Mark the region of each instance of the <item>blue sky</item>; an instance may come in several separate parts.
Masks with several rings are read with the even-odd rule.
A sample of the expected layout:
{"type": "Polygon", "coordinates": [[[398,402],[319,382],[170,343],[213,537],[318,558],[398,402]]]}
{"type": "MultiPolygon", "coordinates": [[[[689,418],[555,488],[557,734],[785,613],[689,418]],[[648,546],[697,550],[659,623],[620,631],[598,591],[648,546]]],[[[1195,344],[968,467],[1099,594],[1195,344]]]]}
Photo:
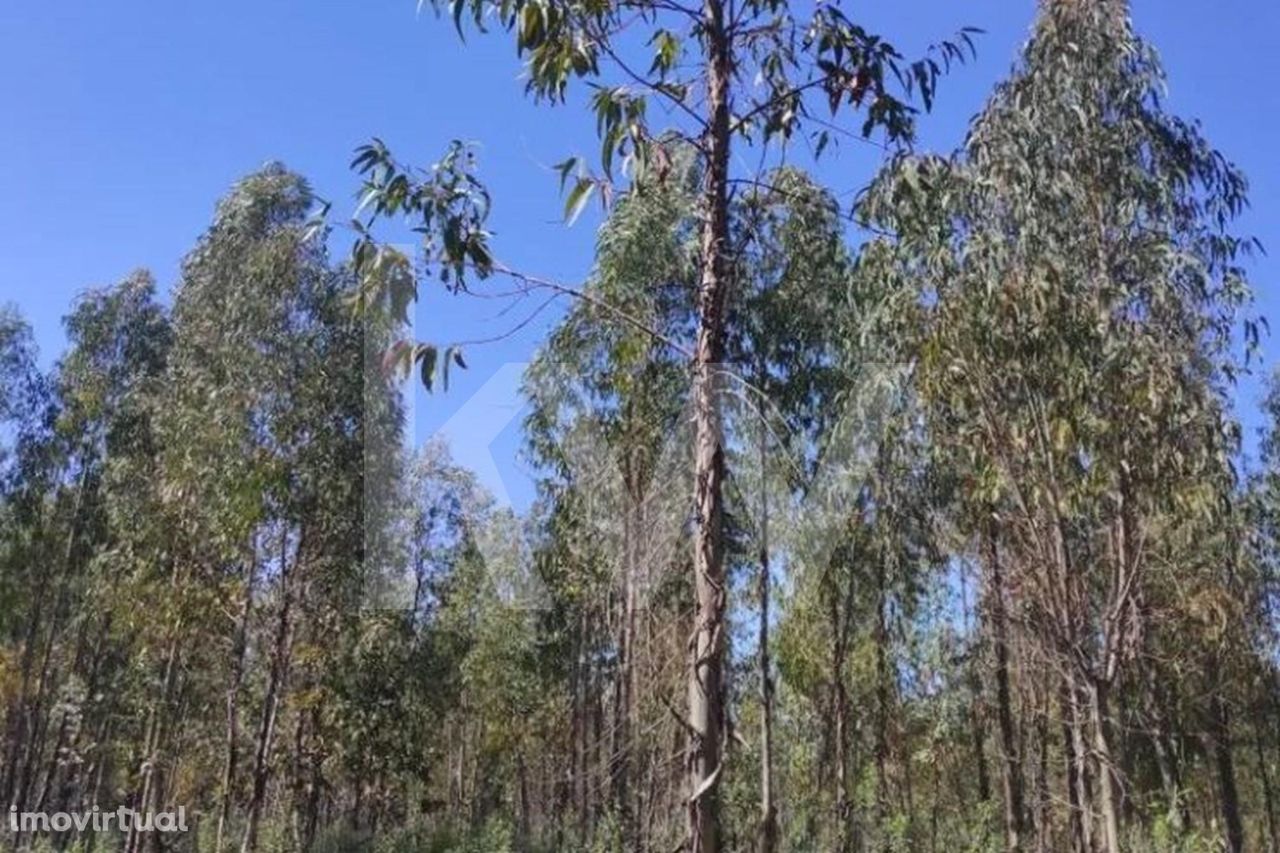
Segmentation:
{"type": "MultiPolygon", "coordinates": [[[[61,316],[84,288],[114,283],[139,266],[152,269],[167,294],[181,258],[207,225],[216,199],[240,176],[275,158],[309,177],[318,193],[345,211],[356,183],[346,168],[353,148],[376,133],[407,159],[431,162],[452,137],[479,142],[484,176],[494,193],[498,253],[512,265],[571,282],[581,280],[589,265],[595,214],[567,229],[560,221],[561,202],[549,164],[596,149],[593,119],[574,105],[548,112],[525,99],[514,49],[504,36],[472,37],[462,45],[451,25],[415,11],[415,0],[222,0],[218,3],[62,0],[8,0],[0,5],[0,103],[9,130],[0,135],[0,302],[15,302],[33,325],[46,365],[62,350],[61,316]]],[[[1173,110],[1202,120],[1209,138],[1251,178],[1253,206],[1240,228],[1280,252],[1280,159],[1273,154],[1280,125],[1280,57],[1271,44],[1280,27],[1280,5],[1270,0],[1133,0],[1135,24],[1166,60],[1173,110]]],[[[921,149],[952,150],[994,83],[1006,74],[1033,21],[1034,0],[884,0],[846,4],[854,15],[895,42],[910,57],[967,24],[983,28],[978,59],[945,79],[934,114],[921,119],[921,149]]],[[[460,455],[475,465],[510,409],[506,364],[526,361],[558,314],[551,309],[509,340],[469,351],[471,370],[455,375],[449,395],[415,396],[416,431],[421,437],[445,423],[493,376],[484,410],[464,413],[454,439],[470,444],[460,455]]],[[[418,335],[443,342],[502,332],[513,317],[494,318],[497,305],[437,297],[426,300],[418,316],[418,335]]],[[[839,194],[865,185],[880,157],[871,147],[847,145],[823,166],[822,176],[839,194]]],[[[1264,259],[1254,267],[1261,311],[1275,317],[1277,260],[1264,259]]],[[[1247,426],[1256,427],[1257,384],[1247,381],[1239,391],[1238,406],[1247,426]]],[[[496,438],[495,455],[509,465],[518,439],[509,427],[496,438]]],[[[1280,342],[1264,340],[1268,368],[1280,342]]]]}

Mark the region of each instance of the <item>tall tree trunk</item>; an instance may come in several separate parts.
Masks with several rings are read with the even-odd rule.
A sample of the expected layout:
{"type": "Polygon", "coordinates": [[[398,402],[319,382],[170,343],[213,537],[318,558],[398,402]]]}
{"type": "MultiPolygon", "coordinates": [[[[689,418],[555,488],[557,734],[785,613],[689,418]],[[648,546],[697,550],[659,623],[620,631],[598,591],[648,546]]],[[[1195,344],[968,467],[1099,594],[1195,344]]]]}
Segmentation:
{"type": "Polygon", "coordinates": [[[1072,677],[1068,675],[1063,678],[1060,693],[1063,747],[1065,760],[1070,846],[1073,853],[1093,853],[1092,828],[1093,819],[1087,759],[1088,752],[1084,735],[1078,696],[1072,677]]]}
{"type": "Polygon", "coordinates": [[[1040,706],[1035,716],[1035,727],[1037,746],[1037,759],[1034,784],[1035,788],[1035,805],[1036,853],[1049,853],[1053,842],[1052,809],[1050,798],[1049,763],[1049,740],[1050,736],[1049,719],[1051,709],[1050,692],[1047,678],[1040,700],[1040,706]]]}
{"type": "MultiPolygon", "coordinates": [[[[605,787],[608,780],[608,763],[607,746],[605,740],[605,686],[604,673],[600,672],[596,679],[600,688],[592,693],[591,766],[598,781],[590,788],[589,809],[591,815],[590,836],[593,843],[600,826],[600,819],[603,813],[603,808],[607,803],[605,787]]],[[[486,810],[492,805],[490,792],[493,788],[487,775],[484,779],[484,792],[487,798],[484,804],[486,810]]],[[[480,761],[476,761],[477,773],[480,768],[480,761]]]]}
{"type": "Polygon", "coordinates": [[[848,648],[846,628],[848,619],[847,608],[851,604],[853,587],[852,572],[846,590],[841,591],[832,577],[829,583],[829,618],[832,634],[831,673],[831,727],[834,744],[836,781],[837,853],[850,853],[855,847],[852,804],[850,799],[851,777],[850,708],[844,672],[848,648]]]}
{"type": "Polygon", "coordinates": [[[1109,705],[1110,684],[1104,680],[1096,680],[1090,685],[1089,694],[1094,740],[1094,750],[1098,767],[1097,774],[1099,782],[1100,818],[1103,848],[1108,853],[1120,853],[1119,802],[1115,757],[1111,747],[1109,705]]]}
{"type": "Polygon", "coordinates": [[[1280,851],[1280,824],[1277,817],[1274,790],[1265,749],[1263,721],[1268,717],[1264,708],[1259,708],[1254,724],[1254,741],[1256,757],[1262,789],[1264,806],[1266,814],[1270,849],[1280,851]]]}
{"type": "Polygon", "coordinates": [[[296,575],[300,570],[305,545],[300,536],[293,562],[288,559],[288,536],[286,527],[281,536],[281,600],[275,633],[267,686],[256,743],[252,776],[252,787],[241,853],[256,853],[260,823],[265,804],[266,790],[270,775],[270,764],[280,699],[288,676],[292,629],[291,613],[296,575]]]}
{"type": "MultiPolygon", "coordinates": [[[[106,714],[104,707],[108,701],[99,698],[103,671],[109,656],[107,646],[112,624],[112,615],[109,611],[103,619],[89,654],[89,671],[85,693],[87,699],[85,711],[72,740],[71,747],[75,754],[85,758],[72,764],[59,799],[59,811],[86,810],[85,790],[86,780],[91,778],[95,763],[92,754],[100,750],[104,742],[100,737],[102,726],[100,721],[106,714]]],[[[76,832],[76,838],[83,837],[84,833],[76,832]]]]}
{"type": "Polygon", "coordinates": [[[637,828],[633,797],[634,671],[634,656],[637,600],[636,575],[638,568],[640,488],[637,483],[633,451],[629,449],[624,471],[624,482],[627,502],[623,521],[622,612],[618,635],[618,668],[614,690],[614,744],[611,751],[611,778],[612,804],[618,818],[624,848],[635,849],[637,842],[637,828]]]}
{"type": "MultiPolygon", "coordinates": [[[[767,434],[764,410],[760,410],[760,473],[761,479],[760,512],[760,543],[758,593],[759,627],[758,654],[761,706],[761,767],[761,811],[759,833],[759,853],[775,853],[778,841],[777,811],[774,799],[773,758],[773,717],[774,687],[771,670],[769,642],[770,576],[767,434]]],[[[757,378],[763,380],[763,368],[757,378]]]]}
{"type": "Polygon", "coordinates": [[[731,41],[723,0],[705,0],[701,22],[705,47],[707,115],[709,119],[704,140],[707,159],[702,197],[701,276],[698,292],[698,325],[693,362],[693,402],[695,427],[694,472],[696,524],[693,567],[696,607],[688,677],[689,746],[688,765],[688,833],[691,853],[719,853],[722,844],[718,785],[723,768],[722,760],[724,631],[727,594],[724,566],[723,517],[723,481],[726,474],[716,373],[723,352],[725,303],[729,286],[727,257],[729,237],[728,206],[729,159],[731,140],[729,91],[733,69],[731,41]]]}
{"type": "MultiPolygon", "coordinates": [[[[155,811],[158,800],[160,747],[162,742],[166,710],[169,704],[176,678],[179,643],[183,628],[182,620],[178,618],[173,629],[168,650],[160,695],[152,699],[144,734],[144,743],[137,796],[133,806],[136,813],[135,822],[145,813],[155,811]]],[[[137,853],[144,848],[144,834],[131,826],[125,840],[124,853],[137,853]]],[[[177,575],[175,571],[173,585],[174,589],[178,586],[177,575]]]]}
{"type": "Polygon", "coordinates": [[[1005,582],[998,540],[994,523],[987,530],[987,560],[989,576],[984,595],[994,661],[997,715],[1001,751],[1006,851],[1016,853],[1022,849],[1025,820],[1025,802],[1019,745],[1012,703],[1009,673],[1009,651],[1007,617],[1005,606],[1005,582]]]}
{"type": "MultiPolygon", "coordinates": [[[[307,785],[307,800],[303,830],[302,849],[304,853],[311,850],[316,837],[320,816],[321,797],[325,782],[322,770],[325,756],[322,746],[312,744],[309,757],[309,777],[307,785]]],[[[319,739],[317,734],[320,724],[320,708],[314,705],[311,710],[311,729],[313,739],[319,739]]]]}
{"type": "Polygon", "coordinates": [[[584,610],[580,618],[576,650],[576,664],[574,670],[574,713],[572,738],[573,742],[573,797],[576,811],[579,842],[586,840],[589,820],[588,805],[589,784],[587,707],[588,675],[588,658],[586,650],[588,631],[588,618],[584,610]]]}
{"type": "Polygon", "coordinates": [[[226,746],[214,847],[215,853],[222,853],[224,839],[233,801],[235,776],[239,757],[239,696],[243,681],[247,649],[248,625],[252,614],[254,589],[258,559],[255,553],[250,555],[247,575],[233,640],[232,655],[232,667],[226,701],[226,746]]]}
{"type": "Polygon", "coordinates": [[[518,754],[516,758],[517,768],[517,826],[516,849],[519,853],[524,853],[531,848],[532,842],[531,818],[530,816],[531,808],[527,768],[522,754],[518,754]]]}
{"type": "Polygon", "coordinates": [[[876,683],[876,719],[875,754],[877,829],[883,839],[882,845],[886,851],[890,846],[887,829],[889,818],[889,779],[888,774],[889,748],[889,723],[891,691],[888,649],[889,635],[886,567],[883,555],[878,555],[876,561],[876,616],[875,639],[876,683]]]}
{"type": "Polygon", "coordinates": [[[980,662],[975,648],[974,659],[968,662],[968,678],[972,705],[969,714],[970,731],[978,800],[981,804],[989,801],[991,796],[990,783],[985,744],[985,729],[986,723],[982,709],[982,689],[981,677],[978,670],[980,662]]]}
{"type": "MultiPolygon", "coordinates": [[[[109,758],[104,754],[98,761],[92,772],[93,781],[90,788],[87,802],[95,805],[99,802],[99,798],[108,770],[109,758]]],[[[104,723],[97,743],[109,743],[114,731],[110,717],[104,723]]],[[[85,853],[94,853],[99,833],[88,832],[85,847],[85,853]]]]}
{"type": "Polygon", "coordinates": [[[1183,790],[1182,774],[1172,732],[1174,727],[1168,722],[1168,716],[1164,707],[1165,699],[1157,683],[1157,674],[1153,668],[1148,667],[1143,675],[1143,700],[1146,718],[1158,770],[1168,804],[1168,815],[1176,832],[1186,832],[1191,828],[1190,816],[1183,790]]]}
{"type": "MultiPolygon", "coordinates": [[[[981,614],[981,606],[979,606],[979,639],[971,640],[971,651],[966,669],[971,705],[969,715],[970,731],[979,803],[985,803],[990,799],[990,784],[985,745],[984,694],[980,671],[982,660],[980,637],[984,634],[985,619],[981,614]]],[[[965,634],[972,638],[970,630],[970,608],[968,594],[967,573],[962,570],[960,574],[961,592],[965,634]]]]}
{"type": "Polygon", "coordinates": [[[1233,749],[1230,732],[1230,720],[1229,709],[1219,693],[1215,693],[1212,700],[1211,718],[1213,749],[1224,825],[1226,833],[1227,850],[1231,853],[1241,853],[1244,849],[1244,834],[1234,767],[1233,749]]]}

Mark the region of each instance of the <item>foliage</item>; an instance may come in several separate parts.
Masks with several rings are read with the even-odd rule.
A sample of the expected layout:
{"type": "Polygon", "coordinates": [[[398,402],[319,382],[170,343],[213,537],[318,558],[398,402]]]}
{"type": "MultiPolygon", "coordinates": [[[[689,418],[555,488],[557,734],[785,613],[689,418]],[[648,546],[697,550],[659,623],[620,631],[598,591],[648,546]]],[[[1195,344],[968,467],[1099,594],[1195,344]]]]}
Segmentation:
{"type": "Polygon", "coordinates": [[[1271,388],[1257,466],[1246,469],[1229,396],[1260,335],[1245,272],[1254,244],[1231,231],[1247,197],[1244,177],[1164,103],[1160,67],[1116,0],[1045,0],[1032,39],[952,157],[896,153],[856,206],[861,242],[833,194],[765,143],[829,142],[822,114],[862,109],[863,131],[904,142],[916,118],[906,94],[930,103],[953,44],[914,64],[828,4],[804,14],[780,2],[599,4],[456,0],[440,7],[461,30],[507,29],[527,62],[531,95],[557,104],[588,83],[601,137],[598,168],[576,157],[558,166],[571,220],[595,194],[608,200],[591,270],[581,288],[544,281],[501,264],[489,249],[487,193],[463,144],[430,169],[415,170],[375,140],[353,164],[365,180],[352,263],[333,263],[308,182],[274,163],[236,183],[183,264],[170,306],[145,271],[84,295],[69,309],[66,352],[42,372],[29,326],[13,308],[0,312],[0,791],[24,811],[185,805],[199,828],[183,839],[18,835],[13,849],[512,852],[705,850],[1236,851],[1273,848],[1280,836],[1276,598],[1280,551],[1280,386],[1271,388]],[[493,274],[574,299],[525,374],[524,454],[539,487],[528,513],[501,506],[440,442],[409,448],[396,374],[416,369],[430,386],[466,363],[457,347],[402,338],[423,263],[459,294],[493,274]],[[421,258],[382,245],[389,219],[420,228],[421,258]],[[741,171],[729,151],[762,154],[757,171],[741,171]],[[673,127],[650,129],[658,101],[672,109],[673,127]]]}

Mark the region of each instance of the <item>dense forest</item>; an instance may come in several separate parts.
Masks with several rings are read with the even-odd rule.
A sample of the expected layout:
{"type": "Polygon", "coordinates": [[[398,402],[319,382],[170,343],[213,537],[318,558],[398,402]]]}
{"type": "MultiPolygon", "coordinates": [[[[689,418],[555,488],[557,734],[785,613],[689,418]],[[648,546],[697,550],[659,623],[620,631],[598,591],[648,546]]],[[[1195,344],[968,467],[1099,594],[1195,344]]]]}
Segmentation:
{"type": "Polygon", "coordinates": [[[187,809],[189,833],[8,832],[12,851],[634,851],[1134,853],[1280,851],[1280,383],[1265,402],[1267,429],[1251,454],[1235,408],[1237,378],[1261,370],[1247,259],[1262,247],[1232,227],[1247,203],[1245,178],[1189,121],[1167,112],[1156,52],[1134,33],[1122,0],[1043,0],[1024,50],[951,156],[915,152],[914,128],[975,44],[968,30],[913,63],[828,3],[804,18],[781,0],[452,0],[441,8],[457,27],[509,31],[526,61],[529,96],[551,104],[582,82],[600,126],[601,163],[573,158],[558,166],[569,220],[595,198],[606,204],[590,276],[575,285],[554,282],[496,260],[474,151],[457,143],[429,169],[403,164],[378,140],[356,152],[356,218],[339,224],[302,177],[272,163],[231,187],[164,298],[147,271],[79,297],[65,317],[66,349],[46,371],[18,308],[0,309],[0,792],[20,812],[187,809]],[[538,485],[527,512],[502,506],[439,440],[414,448],[406,423],[406,376],[442,397],[467,358],[460,347],[405,337],[415,298],[425,288],[565,306],[524,377],[523,456],[538,485]],[[862,140],[883,147],[884,167],[850,205],[787,151],[857,157],[862,140]]]}

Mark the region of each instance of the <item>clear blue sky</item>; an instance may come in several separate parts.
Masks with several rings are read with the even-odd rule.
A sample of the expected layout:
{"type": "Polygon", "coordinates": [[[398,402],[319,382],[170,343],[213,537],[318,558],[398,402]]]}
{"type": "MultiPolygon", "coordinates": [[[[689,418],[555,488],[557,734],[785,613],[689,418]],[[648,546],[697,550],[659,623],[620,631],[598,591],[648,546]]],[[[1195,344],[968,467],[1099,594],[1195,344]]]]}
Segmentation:
{"type": "MultiPolygon", "coordinates": [[[[571,230],[560,223],[556,180],[546,167],[570,154],[595,152],[593,120],[574,106],[548,113],[526,101],[511,41],[495,34],[461,45],[451,25],[415,11],[415,0],[221,0],[215,3],[63,0],[6,0],[0,7],[0,104],[7,130],[0,137],[0,302],[14,301],[34,326],[45,364],[51,363],[63,346],[61,318],[80,290],[117,281],[137,267],[151,268],[167,293],[181,258],[208,223],[215,200],[241,175],[274,158],[309,177],[318,192],[344,211],[356,183],[346,168],[353,147],[375,134],[387,139],[402,156],[428,163],[452,137],[480,142],[483,172],[496,197],[497,249],[509,263],[568,281],[579,281],[588,267],[595,219],[587,215],[571,230]]],[[[1136,25],[1166,60],[1173,110],[1202,120],[1209,137],[1251,178],[1253,208],[1240,227],[1280,253],[1280,159],[1275,154],[1280,127],[1280,56],[1273,43],[1280,26],[1280,5],[1271,0],[1133,0],[1136,25]]],[[[952,150],[990,89],[1009,69],[1034,17],[1034,0],[857,0],[849,9],[912,55],[967,24],[984,28],[977,60],[945,80],[936,111],[921,121],[921,148],[952,150]]],[[[416,399],[417,433],[430,433],[506,363],[525,361],[557,315],[551,310],[507,342],[470,351],[471,370],[455,377],[450,395],[416,399]]],[[[431,299],[419,319],[419,335],[438,340],[466,339],[500,331],[510,319],[484,322],[496,308],[469,300],[431,299]]],[[[822,176],[840,192],[862,187],[878,163],[876,150],[847,144],[822,176]]],[[[1262,312],[1275,317],[1277,260],[1263,259],[1255,274],[1262,312]]],[[[1247,425],[1256,425],[1257,384],[1244,384],[1237,402],[1247,425]]],[[[499,439],[496,455],[509,459],[516,440],[510,428],[499,439]]],[[[1264,341],[1269,364],[1280,343],[1264,341]]]]}

